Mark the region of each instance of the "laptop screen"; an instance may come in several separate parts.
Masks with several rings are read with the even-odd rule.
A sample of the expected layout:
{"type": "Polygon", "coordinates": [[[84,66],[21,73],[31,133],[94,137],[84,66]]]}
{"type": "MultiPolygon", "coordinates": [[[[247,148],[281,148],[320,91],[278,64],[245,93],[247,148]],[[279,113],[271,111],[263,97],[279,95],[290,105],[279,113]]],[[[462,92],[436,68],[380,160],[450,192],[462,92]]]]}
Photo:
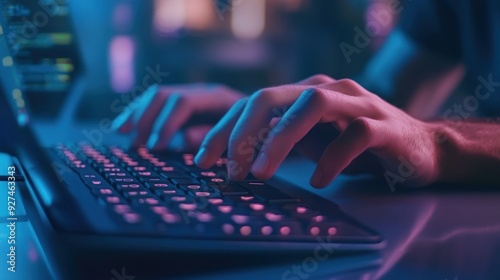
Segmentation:
{"type": "Polygon", "coordinates": [[[0,8],[2,19],[3,36],[8,46],[13,61],[15,62],[24,95],[35,113],[42,113],[58,111],[62,105],[76,77],[82,70],[82,65],[78,50],[74,31],[69,13],[69,8],[65,0],[0,0],[0,8]]]}
{"type": "Polygon", "coordinates": [[[18,73],[9,47],[7,42],[3,19],[0,22],[0,51],[1,67],[0,67],[2,90],[6,103],[2,104],[0,109],[6,113],[10,110],[10,114],[14,116],[17,121],[17,125],[21,127],[28,125],[29,121],[26,102],[18,73]],[[6,106],[11,108],[5,108],[6,106]]]}

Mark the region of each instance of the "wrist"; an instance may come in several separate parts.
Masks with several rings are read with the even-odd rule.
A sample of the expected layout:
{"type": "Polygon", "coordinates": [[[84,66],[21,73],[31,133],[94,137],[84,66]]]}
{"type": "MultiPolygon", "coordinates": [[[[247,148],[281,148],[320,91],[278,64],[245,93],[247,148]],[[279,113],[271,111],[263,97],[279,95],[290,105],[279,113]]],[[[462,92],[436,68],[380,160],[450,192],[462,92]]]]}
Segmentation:
{"type": "Polygon", "coordinates": [[[463,151],[460,147],[457,133],[449,123],[443,122],[437,123],[429,123],[430,128],[435,151],[435,159],[434,157],[436,171],[433,178],[433,181],[444,182],[449,182],[457,180],[457,165],[461,160],[460,158],[463,151]]]}

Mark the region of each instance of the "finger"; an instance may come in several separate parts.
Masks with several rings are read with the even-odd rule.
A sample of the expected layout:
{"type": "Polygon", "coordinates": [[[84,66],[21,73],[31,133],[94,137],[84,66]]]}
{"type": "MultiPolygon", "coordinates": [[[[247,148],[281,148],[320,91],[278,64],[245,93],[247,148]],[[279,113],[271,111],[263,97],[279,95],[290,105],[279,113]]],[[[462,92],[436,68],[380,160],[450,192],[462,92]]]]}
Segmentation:
{"type": "Polygon", "coordinates": [[[332,78],[326,75],[320,74],[316,74],[318,75],[314,75],[296,83],[298,85],[317,85],[327,83],[335,82],[335,79],[332,78]]]}
{"type": "Polygon", "coordinates": [[[325,150],[321,157],[310,182],[311,185],[318,188],[326,186],[330,182],[357,157],[363,152],[369,148],[376,148],[381,145],[380,140],[382,137],[377,133],[378,127],[378,122],[374,120],[362,117],[355,120],[341,133],[339,137],[334,140],[325,150]]]}
{"type": "MultiPolygon", "coordinates": [[[[159,138],[159,127],[153,132],[154,125],[161,112],[165,114],[169,111],[164,109],[168,100],[170,99],[170,96],[177,93],[179,98],[182,96],[193,96],[195,95],[199,97],[198,102],[193,102],[189,104],[190,111],[194,112],[203,109],[208,113],[219,110],[219,107],[223,106],[222,102],[214,98],[207,98],[211,96],[209,93],[214,93],[215,88],[210,86],[204,86],[198,84],[186,85],[162,87],[154,98],[147,100],[140,105],[140,110],[136,115],[137,136],[134,145],[138,146],[143,144],[150,140],[150,136],[154,134],[156,142],[159,138]]],[[[167,126],[166,130],[171,128],[175,131],[166,135],[158,145],[164,146],[163,144],[168,142],[174,132],[175,133],[179,127],[173,127],[167,126]]],[[[163,114],[162,119],[157,123],[161,124],[163,120],[166,121],[166,116],[163,114]]],[[[153,148],[155,144],[150,142],[150,146],[153,148]]],[[[173,119],[172,126],[176,123],[173,119]]],[[[174,112],[171,116],[177,116],[174,112]]]]}
{"type": "Polygon", "coordinates": [[[190,98],[177,93],[178,94],[171,94],[154,122],[151,132],[147,141],[147,147],[154,150],[162,149],[166,147],[173,134],[178,131],[183,124],[187,122],[192,113],[192,108],[189,104],[192,102],[190,98]]]}
{"type": "Polygon", "coordinates": [[[158,88],[158,84],[156,84],[149,87],[142,95],[138,97],[133,101],[113,120],[112,125],[113,130],[116,130],[122,133],[130,133],[133,129],[135,127],[134,122],[134,117],[138,112],[139,108],[149,104],[151,98],[153,98],[156,93],[158,88]]]}
{"type": "Polygon", "coordinates": [[[314,126],[301,140],[294,145],[294,149],[302,155],[317,163],[321,157],[322,154],[326,148],[340,133],[331,123],[319,123],[314,126]]]}
{"type": "Polygon", "coordinates": [[[232,180],[241,180],[246,177],[250,169],[254,156],[255,149],[262,144],[270,130],[269,124],[274,116],[281,113],[282,108],[291,105],[307,86],[288,86],[264,89],[252,95],[230,135],[230,140],[228,146],[228,162],[233,166],[228,170],[229,176],[232,180]]]}
{"type": "Polygon", "coordinates": [[[258,179],[269,179],[275,172],[279,166],[292,149],[294,145],[308,133],[315,124],[319,122],[325,110],[325,106],[326,102],[324,94],[320,91],[316,90],[305,90],[299,97],[273,128],[268,135],[255,161],[252,166],[252,172],[258,179]]]}
{"type": "Polygon", "coordinates": [[[208,168],[216,162],[224,152],[228,145],[230,135],[234,127],[246,105],[248,98],[244,98],[237,101],[211,130],[207,134],[200,147],[200,149],[195,157],[195,163],[202,168],[208,168]]]}
{"type": "Polygon", "coordinates": [[[340,80],[334,81],[326,83],[319,85],[320,88],[322,88],[348,95],[353,96],[361,96],[367,91],[356,82],[350,79],[342,79],[340,80]]]}
{"type": "Polygon", "coordinates": [[[207,134],[213,127],[212,125],[199,125],[187,128],[186,129],[184,133],[185,135],[185,140],[187,149],[193,150],[197,150],[200,146],[203,140],[207,134]]]}

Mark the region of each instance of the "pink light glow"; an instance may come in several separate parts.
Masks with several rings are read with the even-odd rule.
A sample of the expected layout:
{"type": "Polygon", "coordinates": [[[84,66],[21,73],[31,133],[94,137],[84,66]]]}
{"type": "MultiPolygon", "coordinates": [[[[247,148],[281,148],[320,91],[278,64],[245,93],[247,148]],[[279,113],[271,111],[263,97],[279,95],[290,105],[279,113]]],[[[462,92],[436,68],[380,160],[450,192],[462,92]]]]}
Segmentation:
{"type": "Polygon", "coordinates": [[[135,83],[134,65],[135,47],[133,39],[128,36],[116,36],[110,41],[109,51],[111,82],[112,89],[116,92],[123,93],[130,91],[135,83]]]}

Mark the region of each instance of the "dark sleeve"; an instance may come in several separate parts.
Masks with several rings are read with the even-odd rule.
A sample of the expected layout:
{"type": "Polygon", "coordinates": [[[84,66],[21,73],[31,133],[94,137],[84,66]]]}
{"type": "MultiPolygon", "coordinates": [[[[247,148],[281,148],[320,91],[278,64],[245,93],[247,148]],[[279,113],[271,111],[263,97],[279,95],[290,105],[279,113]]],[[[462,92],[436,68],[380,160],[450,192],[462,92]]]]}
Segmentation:
{"type": "Polygon", "coordinates": [[[422,47],[428,50],[456,60],[461,59],[461,50],[458,15],[457,11],[462,1],[444,0],[406,0],[402,6],[402,12],[400,20],[398,24],[399,29],[422,47]]]}

